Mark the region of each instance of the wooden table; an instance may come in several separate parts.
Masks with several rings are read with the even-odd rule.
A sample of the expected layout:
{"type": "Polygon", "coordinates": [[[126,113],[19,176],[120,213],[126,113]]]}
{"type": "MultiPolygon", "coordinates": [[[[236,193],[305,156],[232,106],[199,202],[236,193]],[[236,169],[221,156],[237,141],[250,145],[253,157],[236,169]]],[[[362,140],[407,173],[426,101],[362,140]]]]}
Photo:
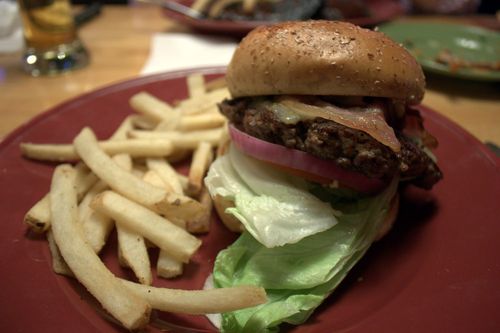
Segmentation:
{"type": "MultiPolygon", "coordinates": [[[[22,73],[20,66],[20,54],[0,55],[0,139],[11,131],[34,116],[67,99],[109,84],[134,77],[138,75],[148,56],[151,37],[155,32],[187,31],[187,27],[182,27],[166,19],[158,8],[146,5],[133,6],[104,6],[101,15],[81,28],[80,36],[88,48],[92,57],[90,65],[83,69],[59,76],[34,78],[22,73]]],[[[499,85],[458,80],[435,76],[428,76],[428,87],[424,103],[461,125],[482,141],[489,141],[500,146],[500,89],[499,85]]]]}

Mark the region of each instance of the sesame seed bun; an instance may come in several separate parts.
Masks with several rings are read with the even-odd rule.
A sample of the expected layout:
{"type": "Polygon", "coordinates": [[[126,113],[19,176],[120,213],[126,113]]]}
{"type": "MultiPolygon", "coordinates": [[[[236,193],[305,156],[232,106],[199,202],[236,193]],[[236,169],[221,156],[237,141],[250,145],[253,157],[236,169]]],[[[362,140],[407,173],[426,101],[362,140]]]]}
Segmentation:
{"type": "Polygon", "coordinates": [[[404,100],[407,104],[418,104],[424,96],[425,80],[421,67],[409,52],[381,33],[361,28],[350,23],[333,21],[306,21],[304,22],[287,22],[256,28],[245,37],[237,48],[229,65],[226,77],[229,90],[234,98],[250,96],[291,94],[308,95],[367,96],[384,97],[404,100]]]}

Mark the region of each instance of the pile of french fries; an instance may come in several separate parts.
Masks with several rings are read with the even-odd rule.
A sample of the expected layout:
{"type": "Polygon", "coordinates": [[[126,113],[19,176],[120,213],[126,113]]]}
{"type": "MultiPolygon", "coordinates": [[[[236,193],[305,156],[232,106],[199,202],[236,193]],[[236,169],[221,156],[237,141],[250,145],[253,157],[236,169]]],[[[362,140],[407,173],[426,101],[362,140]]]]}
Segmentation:
{"type": "Polygon", "coordinates": [[[24,221],[34,232],[46,234],[52,256],[52,265],[54,272],[77,278],[113,317],[128,329],[141,328],[148,323],[152,309],[181,313],[196,314],[221,313],[266,303],[266,293],[261,287],[245,286],[207,290],[177,290],[150,286],[154,279],[147,247],[154,246],[160,248],[155,272],[159,277],[170,278],[181,275],[185,265],[202,244],[195,234],[209,232],[212,209],[212,201],[203,183],[203,178],[214,157],[214,149],[227,141],[226,120],[218,111],[216,104],[229,95],[221,78],[205,83],[202,74],[194,74],[187,77],[189,97],[173,106],[143,91],[130,98],[130,106],[136,113],[127,117],[107,141],[98,141],[90,128],[83,128],[70,144],[43,144],[21,143],[21,151],[25,157],[38,160],[63,162],[55,168],[49,192],[26,213],[24,221]],[[123,280],[110,272],[98,256],[113,229],[116,229],[118,244],[117,257],[121,266],[130,268],[139,283],[123,280]],[[186,177],[178,173],[171,164],[190,157],[191,161],[189,173],[186,177]]]}

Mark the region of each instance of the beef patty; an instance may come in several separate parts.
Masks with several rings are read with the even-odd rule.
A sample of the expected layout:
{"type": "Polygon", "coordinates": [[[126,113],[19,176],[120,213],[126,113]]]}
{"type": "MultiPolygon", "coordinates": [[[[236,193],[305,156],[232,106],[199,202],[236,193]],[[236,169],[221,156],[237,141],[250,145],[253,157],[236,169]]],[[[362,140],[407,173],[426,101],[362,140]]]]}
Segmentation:
{"type": "Polygon", "coordinates": [[[285,124],[278,119],[273,111],[266,108],[266,104],[252,103],[252,98],[242,98],[231,100],[226,100],[219,104],[220,110],[230,121],[237,128],[257,138],[273,143],[307,152],[320,158],[331,160],[343,168],[359,172],[371,178],[378,178],[388,181],[399,171],[402,179],[422,188],[429,189],[443,177],[438,167],[428,155],[410,139],[398,132],[396,134],[401,144],[401,151],[397,154],[389,148],[362,131],[350,128],[330,120],[318,118],[298,122],[294,124],[285,124]]]}

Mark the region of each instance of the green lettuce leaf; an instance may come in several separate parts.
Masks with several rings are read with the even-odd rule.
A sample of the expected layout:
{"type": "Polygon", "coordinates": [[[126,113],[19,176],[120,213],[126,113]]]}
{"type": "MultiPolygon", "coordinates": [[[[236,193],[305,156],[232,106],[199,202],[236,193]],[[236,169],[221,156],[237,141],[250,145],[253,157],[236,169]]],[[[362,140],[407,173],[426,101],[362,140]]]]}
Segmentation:
{"type": "Polygon", "coordinates": [[[218,195],[229,199],[235,203],[235,207],[227,210],[227,212],[237,217],[244,225],[247,231],[262,244],[269,248],[297,242],[304,238],[329,229],[337,223],[336,215],[339,213],[332,209],[331,205],[310,193],[307,182],[287,175],[259,161],[245,155],[231,146],[229,153],[217,159],[212,165],[205,179],[205,183],[212,196],[218,195]]]}
{"type": "Polygon", "coordinates": [[[226,287],[245,284],[262,286],[266,289],[269,301],[264,305],[223,314],[221,331],[234,333],[243,332],[276,332],[280,323],[300,324],[305,321],[313,311],[337,286],[356,262],[362,257],[372,243],[380,226],[388,212],[390,201],[396,192],[398,180],[394,179],[385,191],[374,197],[361,199],[342,204],[346,212],[338,217],[339,223],[325,231],[304,238],[298,242],[279,247],[267,248],[254,238],[251,233],[246,232],[233,244],[218,254],[214,267],[213,277],[215,287],[226,287]]]}

